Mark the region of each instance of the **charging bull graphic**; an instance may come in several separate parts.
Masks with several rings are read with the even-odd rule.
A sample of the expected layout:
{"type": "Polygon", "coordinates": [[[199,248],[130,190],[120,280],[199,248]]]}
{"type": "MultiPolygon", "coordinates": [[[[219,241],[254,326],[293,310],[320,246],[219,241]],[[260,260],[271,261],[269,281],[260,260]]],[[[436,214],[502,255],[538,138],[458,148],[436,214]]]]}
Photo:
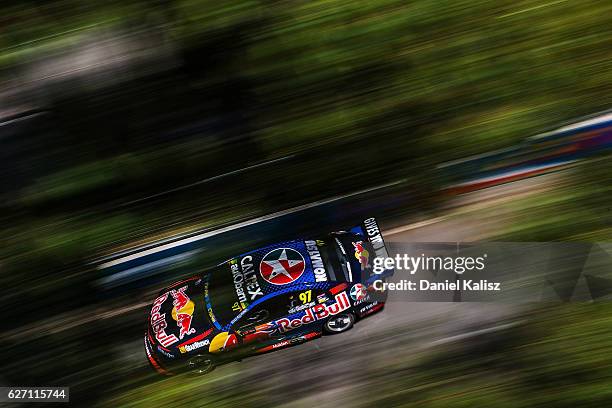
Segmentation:
{"type": "Polygon", "coordinates": [[[179,289],[170,291],[173,299],[174,308],[172,310],[172,318],[177,321],[177,325],[180,329],[179,338],[183,339],[185,335],[190,335],[195,333],[195,329],[191,328],[191,324],[195,305],[185,293],[187,286],[184,286],[179,289]]]}
{"type": "Polygon", "coordinates": [[[366,250],[363,245],[363,241],[359,241],[357,242],[352,242],[353,246],[355,250],[355,256],[359,261],[362,266],[363,270],[364,269],[368,266],[369,255],[369,251],[366,250]]]}

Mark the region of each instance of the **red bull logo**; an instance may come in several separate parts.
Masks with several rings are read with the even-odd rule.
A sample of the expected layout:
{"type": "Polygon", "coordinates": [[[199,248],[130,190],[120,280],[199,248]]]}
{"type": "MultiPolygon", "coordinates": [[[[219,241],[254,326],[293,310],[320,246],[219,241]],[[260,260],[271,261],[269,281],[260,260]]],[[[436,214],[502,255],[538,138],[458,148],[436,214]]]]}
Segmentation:
{"type": "Polygon", "coordinates": [[[176,336],[172,334],[168,334],[164,331],[167,326],[165,317],[165,313],[161,314],[159,313],[162,304],[166,301],[168,297],[168,293],[165,293],[156,299],[151,310],[151,315],[150,319],[151,327],[156,339],[162,346],[167,347],[177,342],[178,340],[176,336]]]}
{"type": "Polygon", "coordinates": [[[369,252],[365,248],[363,244],[363,241],[360,241],[356,242],[352,242],[353,245],[355,250],[355,256],[359,261],[362,266],[362,268],[366,268],[368,266],[369,252]]]}
{"type": "Polygon", "coordinates": [[[195,305],[185,293],[187,286],[184,286],[177,290],[173,290],[170,292],[173,298],[173,303],[174,307],[172,310],[172,318],[177,321],[177,325],[179,328],[179,338],[182,339],[186,335],[190,335],[195,333],[195,328],[191,328],[191,324],[195,305]]]}
{"type": "MultiPolygon", "coordinates": [[[[276,330],[282,333],[301,327],[301,326],[315,322],[337,314],[349,308],[350,304],[346,292],[343,292],[335,296],[336,303],[330,305],[318,304],[306,310],[305,314],[302,317],[290,320],[286,318],[280,319],[275,322],[276,330]]],[[[270,329],[270,327],[265,327],[264,329],[270,329]]]]}

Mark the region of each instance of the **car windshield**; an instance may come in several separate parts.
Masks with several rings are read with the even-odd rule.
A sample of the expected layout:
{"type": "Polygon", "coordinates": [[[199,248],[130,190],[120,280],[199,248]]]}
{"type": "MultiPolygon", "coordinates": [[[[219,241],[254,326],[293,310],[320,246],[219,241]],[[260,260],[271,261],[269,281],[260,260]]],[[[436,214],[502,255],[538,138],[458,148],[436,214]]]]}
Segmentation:
{"type": "Polygon", "coordinates": [[[221,327],[231,322],[246,306],[240,303],[235,288],[231,271],[227,264],[222,264],[211,271],[205,276],[207,280],[205,292],[205,301],[209,316],[212,322],[218,321],[221,327]]]}
{"type": "MultiPolygon", "coordinates": [[[[339,234],[333,237],[335,243],[336,253],[341,269],[344,275],[344,281],[349,282],[361,282],[367,279],[368,273],[366,269],[368,264],[371,262],[368,258],[370,253],[374,253],[372,246],[364,237],[355,234],[347,233],[339,234]]],[[[337,280],[341,281],[340,277],[338,275],[337,280]]],[[[335,274],[340,275],[340,273],[335,274]]]]}
{"type": "Polygon", "coordinates": [[[351,254],[350,249],[347,249],[346,239],[341,236],[335,236],[326,241],[330,244],[320,248],[322,256],[325,261],[328,272],[330,276],[330,280],[338,282],[345,282],[353,280],[353,271],[350,259],[351,254]]]}

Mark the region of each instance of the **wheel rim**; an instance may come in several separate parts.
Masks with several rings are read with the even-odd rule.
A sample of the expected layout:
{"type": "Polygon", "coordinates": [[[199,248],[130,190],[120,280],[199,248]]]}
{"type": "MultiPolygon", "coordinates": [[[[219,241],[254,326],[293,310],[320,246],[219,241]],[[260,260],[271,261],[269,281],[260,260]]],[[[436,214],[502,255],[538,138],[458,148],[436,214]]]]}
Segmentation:
{"type": "Polygon", "coordinates": [[[330,319],[327,324],[328,329],[333,332],[340,332],[345,330],[349,328],[352,323],[352,319],[350,315],[342,315],[336,316],[330,319]]]}
{"type": "Polygon", "coordinates": [[[204,374],[212,370],[214,364],[211,358],[206,356],[198,355],[191,358],[188,362],[188,367],[191,373],[196,374],[204,374]]]}

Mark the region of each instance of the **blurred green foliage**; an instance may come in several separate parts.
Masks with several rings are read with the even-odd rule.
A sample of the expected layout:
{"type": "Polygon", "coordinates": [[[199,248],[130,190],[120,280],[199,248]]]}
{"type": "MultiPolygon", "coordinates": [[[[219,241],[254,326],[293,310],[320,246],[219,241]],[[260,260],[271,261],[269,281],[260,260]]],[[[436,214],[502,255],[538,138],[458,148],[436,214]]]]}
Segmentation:
{"type": "MultiPolygon", "coordinates": [[[[41,108],[51,111],[51,131],[35,139],[35,128],[25,132],[21,140],[31,141],[37,153],[7,163],[32,173],[22,179],[6,176],[15,185],[3,198],[1,219],[7,233],[2,239],[3,284],[14,286],[27,276],[46,283],[47,295],[70,287],[77,280],[51,279],[77,267],[99,250],[134,241],[177,225],[210,226],[402,178],[416,194],[435,192],[441,181],[434,166],[441,162],[510,145],[560,122],[610,107],[611,61],[608,54],[612,5],[597,1],[540,3],[525,1],[415,1],[408,4],[397,0],[284,2],[185,0],[136,1],[66,0],[49,2],[31,0],[1,7],[4,30],[0,34],[0,79],[14,89],[34,83],[34,95],[43,94],[41,108]],[[174,62],[152,72],[127,58],[124,66],[134,65],[120,84],[88,76],[52,85],[37,77],[37,69],[69,52],[79,55],[79,45],[100,37],[110,42],[145,31],[158,47],[146,48],[153,55],[170,47],[174,62]],[[162,197],[156,194],[265,160],[294,154],[294,160],[162,197]],[[158,137],[194,121],[214,118],[232,112],[215,136],[199,129],[186,138],[158,137]],[[230,131],[228,123],[241,125],[230,131]]],[[[538,203],[533,220],[504,235],[511,238],[562,239],[572,235],[590,239],[590,231],[606,231],[597,216],[605,207],[602,197],[610,190],[592,180],[559,192],[558,200],[538,203]]]]}
{"type": "Polygon", "coordinates": [[[194,87],[223,83],[227,75],[248,79],[258,111],[254,119],[257,136],[268,151],[295,151],[305,147],[349,140],[358,148],[360,142],[374,135],[389,137],[398,132],[407,141],[395,149],[412,147],[409,142],[422,122],[434,126],[428,132],[429,161],[437,162],[506,145],[548,126],[608,107],[611,100],[605,86],[610,82],[611,62],[607,57],[610,5],[598,1],[537,3],[504,1],[493,3],[468,1],[438,2],[418,1],[408,4],[394,0],[344,2],[332,1],[266,3],[237,0],[220,3],[207,0],[88,2],[62,0],[49,5],[35,1],[5,9],[5,14],[13,17],[0,38],[9,50],[40,46],[74,34],[73,30],[99,24],[117,27],[132,25],[162,31],[183,50],[200,49],[202,44],[219,42],[229,54],[218,67],[207,67],[209,75],[196,81],[194,87]]]}
{"type": "Polygon", "coordinates": [[[608,157],[586,161],[574,168],[564,181],[557,187],[550,191],[538,193],[526,198],[518,198],[498,207],[497,212],[509,211],[515,215],[514,221],[499,229],[497,234],[499,240],[510,241],[577,241],[606,242],[612,240],[612,208],[609,201],[612,196],[612,164],[608,157]]]}
{"type": "MultiPolygon", "coordinates": [[[[52,111],[51,131],[42,133],[40,125],[23,132],[22,139],[35,145],[36,154],[3,164],[33,171],[27,182],[8,176],[1,181],[16,184],[3,196],[0,218],[4,228],[0,243],[0,286],[5,289],[2,310],[19,310],[19,317],[36,319],[59,310],[71,311],[96,300],[90,283],[97,275],[85,262],[98,251],[182,225],[211,226],[400,178],[417,193],[434,192],[442,181],[434,169],[438,163],[507,146],[564,121],[611,107],[612,60],[609,56],[612,3],[592,0],[539,2],[527,1],[330,1],[92,0],[27,1],[0,5],[0,87],[14,90],[34,86],[23,98],[37,109],[52,111]],[[51,86],[35,73],[39,66],[99,36],[112,39],[143,32],[156,35],[153,54],[170,45],[175,63],[152,73],[136,63],[120,85],[86,77],[51,86]],[[224,121],[216,138],[199,129],[186,139],[157,140],[157,136],[191,122],[220,116],[231,110],[228,122],[242,125],[230,131],[224,121]],[[296,159],[162,197],[155,194],[265,160],[293,154],[296,159]]],[[[413,369],[383,361],[384,370],[368,372],[381,388],[364,390],[362,399],[370,405],[554,407],[582,405],[605,406],[610,401],[609,308],[598,304],[545,310],[515,336],[482,356],[482,349],[461,348],[428,355],[413,369]]],[[[506,240],[601,240],[610,238],[610,164],[604,160],[579,168],[574,179],[552,193],[507,204],[526,218],[497,231],[506,240]]],[[[240,395],[219,385],[223,378],[186,382],[176,379],[144,384],[125,383],[129,390],[109,397],[106,406],[197,405],[247,404],[250,398],[265,402],[265,393],[240,395]],[[202,390],[214,393],[208,402],[202,397],[202,390]]],[[[88,350],[78,364],[95,373],[82,378],[112,377],[99,371],[112,364],[103,351],[108,347],[101,329],[74,328],[73,343],[88,350]]],[[[54,338],[47,344],[19,348],[23,354],[38,348],[52,354],[31,364],[52,380],[62,359],[72,351],[56,348],[66,339],[54,338]]]]}
{"type": "Polygon", "coordinates": [[[479,336],[430,350],[421,354],[416,362],[399,362],[379,372],[371,374],[380,386],[375,393],[365,391],[363,397],[371,404],[386,406],[451,407],[493,406],[500,407],[536,407],[599,406],[608,405],[611,397],[612,365],[607,357],[612,346],[612,342],[606,334],[612,322],[609,304],[602,303],[587,305],[550,305],[534,309],[526,315],[523,323],[511,329],[492,334],[479,336]]]}

